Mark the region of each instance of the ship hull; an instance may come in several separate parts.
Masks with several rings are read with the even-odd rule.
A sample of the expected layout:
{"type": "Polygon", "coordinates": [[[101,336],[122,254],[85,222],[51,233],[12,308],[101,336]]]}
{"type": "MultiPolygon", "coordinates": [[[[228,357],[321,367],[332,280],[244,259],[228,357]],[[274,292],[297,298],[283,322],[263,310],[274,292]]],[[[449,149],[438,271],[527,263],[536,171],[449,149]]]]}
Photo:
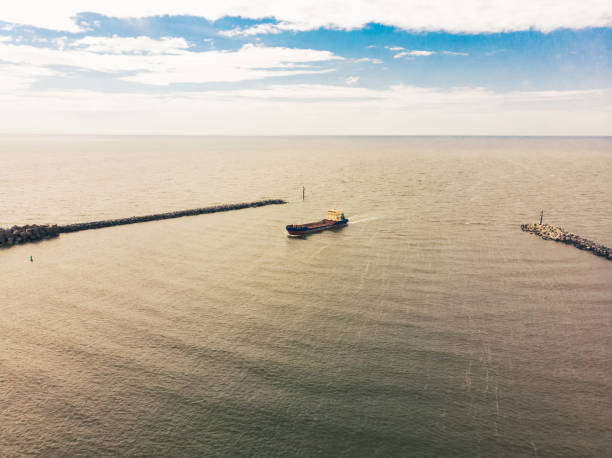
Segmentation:
{"type": "Polygon", "coordinates": [[[347,225],[349,219],[345,219],[340,221],[328,221],[324,220],[320,222],[314,223],[310,223],[302,225],[289,225],[285,227],[290,236],[299,236],[336,228],[343,227],[347,225]]]}

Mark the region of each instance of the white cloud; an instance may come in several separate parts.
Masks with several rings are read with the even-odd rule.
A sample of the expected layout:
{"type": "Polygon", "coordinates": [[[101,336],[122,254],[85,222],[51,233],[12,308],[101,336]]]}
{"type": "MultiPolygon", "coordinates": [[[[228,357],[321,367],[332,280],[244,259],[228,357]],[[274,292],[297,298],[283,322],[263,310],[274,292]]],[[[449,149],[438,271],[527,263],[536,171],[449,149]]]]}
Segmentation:
{"type": "Polygon", "coordinates": [[[93,37],[93,42],[86,39],[77,41],[78,46],[85,46],[84,49],[75,48],[64,40],[60,40],[59,49],[52,49],[21,45],[0,43],[0,60],[17,65],[25,65],[44,69],[50,66],[65,66],[108,73],[133,73],[128,76],[121,76],[122,80],[153,85],[165,85],[176,83],[234,82],[276,76],[323,73],[332,70],[312,68],[311,64],[343,59],[328,51],[258,46],[247,44],[236,51],[225,51],[211,50],[204,52],[194,52],[183,49],[183,41],[141,39],[129,40],[110,38],[93,37]],[[118,54],[122,50],[135,50],[147,49],[147,54],[118,54]],[[104,54],[90,51],[93,50],[110,50],[118,53],[104,54]],[[164,49],[172,52],[167,54],[159,53],[164,49]]]}
{"type": "Polygon", "coordinates": [[[360,77],[358,76],[351,76],[345,79],[345,83],[348,85],[350,85],[354,84],[359,81],[360,77]]]}
{"type": "Polygon", "coordinates": [[[60,72],[46,68],[29,65],[25,65],[21,64],[17,65],[13,64],[6,64],[0,63],[0,94],[5,93],[10,93],[14,91],[27,89],[31,85],[43,77],[53,76],[57,76],[61,74],[60,72]]]}
{"type": "Polygon", "coordinates": [[[54,38],[52,41],[55,46],[61,51],[64,49],[68,40],[68,38],[66,37],[57,37],[59,38],[54,38]]]}
{"type": "Polygon", "coordinates": [[[120,54],[129,53],[166,54],[178,54],[189,48],[189,45],[184,38],[164,37],[160,39],[153,39],[145,36],[133,37],[119,37],[115,35],[111,37],[91,36],[76,40],[70,43],[70,47],[77,48],[96,53],[120,54]]]}
{"type": "Polygon", "coordinates": [[[466,88],[440,89],[398,85],[382,90],[349,86],[305,85],[272,85],[265,88],[188,93],[142,94],[114,94],[85,91],[10,93],[0,94],[0,108],[0,120],[1,131],[15,133],[74,133],[155,134],[246,134],[258,135],[291,134],[373,134],[409,135],[413,134],[486,135],[611,135],[609,118],[612,114],[612,90],[562,91],[515,91],[503,93],[480,88],[466,88]]]}
{"type": "Polygon", "coordinates": [[[263,23],[251,27],[245,28],[236,28],[219,32],[220,35],[229,37],[244,36],[249,36],[263,34],[277,34],[282,33],[283,29],[280,25],[269,23],[263,23]]]}
{"type": "Polygon", "coordinates": [[[436,53],[435,51],[417,50],[409,50],[411,51],[407,51],[401,52],[393,56],[395,60],[396,59],[407,56],[417,57],[428,56],[432,55],[436,53]]]}
{"type": "Polygon", "coordinates": [[[308,22],[288,22],[284,21],[279,23],[265,23],[243,28],[238,27],[233,29],[221,31],[219,33],[220,35],[230,37],[242,37],[266,34],[278,34],[287,31],[297,32],[298,31],[307,31],[313,28],[308,22]]]}
{"type": "Polygon", "coordinates": [[[385,46],[385,48],[390,50],[391,51],[401,51],[405,49],[405,48],[397,46],[385,46]]]}
{"type": "MultiPolygon", "coordinates": [[[[398,53],[394,55],[394,59],[397,59],[408,56],[411,57],[421,57],[428,56],[436,54],[450,55],[455,56],[467,56],[470,54],[463,52],[456,52],[444,50],[444,51],[415,50],[414,50],[406,50],[398,53]]],[[[389,49],[394,51],[404,49],[406,48],[394,47],[389,49]]]]}
{"type": "Polygon", "coordinates": [[[382,64],[383,62],[382,60],[375,58],[371,58],[366,57],[362,58],[354,59],[353,62],[358,63],[362,63],[366,62],[376,64],[382,64]]]}
{"type": "Polygon", "coordinates": [[[361,28],[366,24],[372,22],[418,31],[438,31],[475,33],[526,30],[549,31],[560,28],[606,27],[612,26],[612,4],[607,0],[512,0],[489,0],[483,4],[482,0],[416,0],[400,2],[393,0],[202,0],[149,0],[145,1],[105,0],[58,0],[51,2],[42,2],[38,0],[21,0],[17,2],[4,2],[0,15],[0,20],[10,23],[25,24],[57,30],[76,31],[80,28],[73,20],[79,12],[93,12],[111,17],[136,18],[157,15],[192,15],[214,20],[226,16],[237,16],[256,19],[271,17],[290,26],[292,30],[310,30],[323,27],[345,29],[361,28]]]}

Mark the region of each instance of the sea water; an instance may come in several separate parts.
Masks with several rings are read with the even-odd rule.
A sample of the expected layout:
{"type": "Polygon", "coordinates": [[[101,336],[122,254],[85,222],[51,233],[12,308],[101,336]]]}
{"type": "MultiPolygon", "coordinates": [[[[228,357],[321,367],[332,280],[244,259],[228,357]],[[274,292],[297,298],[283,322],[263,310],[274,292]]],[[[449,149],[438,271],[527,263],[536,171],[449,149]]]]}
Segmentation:
{"type": "Polygon", "coordinates": [[[520,231],[520,224],[537,221],[543,208],[544,221],[612,246],[612,139],[604,138],[306,137],[0,137],[0,225],[86,222],[270,198],[285,198],[287,204],[60,235],[58,239],[0,250],[0,455],[330,456],[602,456],[612,455],[611,376],[612,262],[520,231]],[[328,208],[340,208],[351,221],[347,227],[302,238],[287,238],[284,225],[320,220],[328,208]]]}

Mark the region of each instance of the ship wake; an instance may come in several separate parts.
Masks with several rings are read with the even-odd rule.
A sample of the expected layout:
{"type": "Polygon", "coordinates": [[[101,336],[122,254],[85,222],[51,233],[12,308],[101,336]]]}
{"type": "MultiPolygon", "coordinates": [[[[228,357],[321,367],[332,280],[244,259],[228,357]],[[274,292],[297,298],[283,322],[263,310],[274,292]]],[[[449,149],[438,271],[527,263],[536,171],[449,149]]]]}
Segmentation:
{"type": "Polygon", "coordinates": [[[352,225],[365,222],[368,222],[379,219],[379,217],[368,217],[370,218],[366,218],[355,220],[350,220],[349,224],[352,225]]]}

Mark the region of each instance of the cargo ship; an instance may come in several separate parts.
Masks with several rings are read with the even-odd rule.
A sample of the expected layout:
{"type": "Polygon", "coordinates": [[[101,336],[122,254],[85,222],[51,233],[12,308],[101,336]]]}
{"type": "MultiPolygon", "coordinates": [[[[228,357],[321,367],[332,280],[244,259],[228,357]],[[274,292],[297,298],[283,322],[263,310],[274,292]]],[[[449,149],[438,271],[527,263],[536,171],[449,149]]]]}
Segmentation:
{"type": "Polygon", "coordinates": [[[331,209],[327,211],[325,219],[315,222],[296,225],[287,225],[286,229],[290,235],[296,236],[308,234],[321,231],[328,229],[341,227],[346,225],[349,221],[340,210],[335,209],[331,209]]]}

